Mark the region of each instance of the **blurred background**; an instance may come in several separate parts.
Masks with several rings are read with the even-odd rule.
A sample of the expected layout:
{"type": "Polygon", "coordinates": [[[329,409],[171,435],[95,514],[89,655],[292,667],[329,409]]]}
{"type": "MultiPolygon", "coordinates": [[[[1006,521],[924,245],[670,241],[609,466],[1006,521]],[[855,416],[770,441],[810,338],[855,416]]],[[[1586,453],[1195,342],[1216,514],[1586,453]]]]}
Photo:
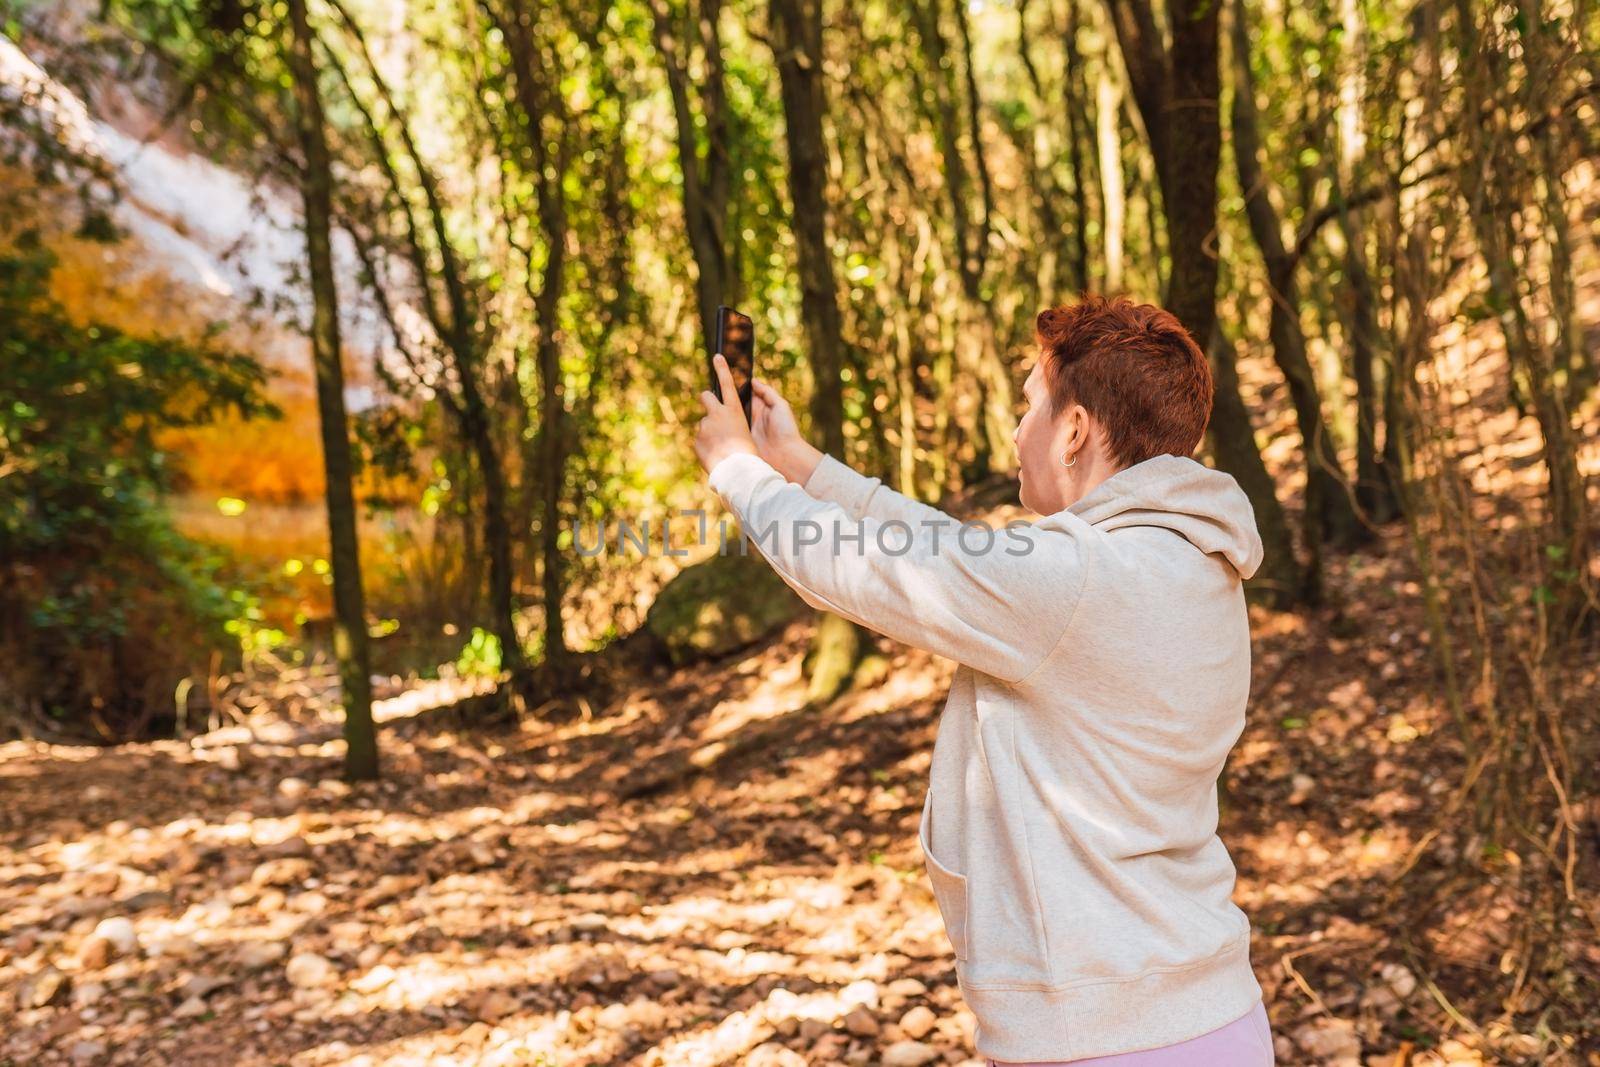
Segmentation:
{"type": "Polygon", "coordinates": [[[1202,458],[1236,477],[1253,501],[1268,560],[1249,588],[1256,645],[1251,722],[1222,782],[1223,818],[1284,1063],[1600,1063],[1596,893],[1600,403],[1600,15],[1585,2],[1182,0],[67,0],[0,0],[0,955],[0,1062],[962,1062],[971,1038],[913,842],[947,664],[808,611],[759,561],[718,554],[712,498],[690,448],[719,303],[755,318],[757,369],[793,402],[813,443],[907,494],[969,517],[1019,518],[1012,440],[1037,312],[1090,289],[1166,304],[1209,350],[1219,391],[1202,458]],[[706,544],[681,508],[711,508],[706,544]]]}

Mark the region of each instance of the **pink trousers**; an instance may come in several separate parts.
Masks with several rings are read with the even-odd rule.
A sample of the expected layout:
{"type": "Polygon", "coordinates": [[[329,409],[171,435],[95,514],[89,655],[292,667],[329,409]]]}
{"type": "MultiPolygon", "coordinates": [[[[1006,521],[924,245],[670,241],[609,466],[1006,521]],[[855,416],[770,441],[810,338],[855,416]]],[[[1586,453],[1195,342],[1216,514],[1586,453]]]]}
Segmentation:
{"type": "Polygon", "coordinates": [[[1270,1026],[1264,1003],[1258,1002],[1249,1012],[1230,1023],[1186,1041],[1158,1048],[1100,1057],[1023,1064],[988,1061],[989,1067],[1069,1067],[1116,1067],[1272,1067],[1275,1062],[1270,1026]]]}

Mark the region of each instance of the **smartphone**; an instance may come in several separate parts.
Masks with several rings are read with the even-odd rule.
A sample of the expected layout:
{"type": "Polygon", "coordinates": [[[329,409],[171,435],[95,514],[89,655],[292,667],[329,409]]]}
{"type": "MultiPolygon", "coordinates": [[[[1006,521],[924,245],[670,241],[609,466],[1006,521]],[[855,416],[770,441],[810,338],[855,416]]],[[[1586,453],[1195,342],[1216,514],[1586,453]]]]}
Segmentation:
{"type": "MultiPolygon", "coordinates": [[[[716,344],[714,352],[721,352],[727,361],[747,422],[751,420],[754,370],[753,353],[753,322],[751,318],[730,307],[719,306],[717,314],[716,344]]],[[[712,389],[719,400],[724,400],[714,364],[711,368],[712,389]]]]}

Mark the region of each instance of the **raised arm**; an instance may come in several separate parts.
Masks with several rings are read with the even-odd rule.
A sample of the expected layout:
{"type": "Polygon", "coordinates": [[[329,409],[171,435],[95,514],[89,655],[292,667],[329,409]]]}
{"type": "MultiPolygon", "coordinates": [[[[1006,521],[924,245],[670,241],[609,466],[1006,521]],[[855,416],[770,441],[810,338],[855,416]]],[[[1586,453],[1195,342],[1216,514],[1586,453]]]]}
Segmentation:
{"type": "Polygon", "coordinates": [[[1085,579],[1082,542],[1069,531],[993,528],[971,523],[963,535],[961,524],[943,513],[892,493],[912,510],[885,500],[888,519],[872,514],[886,489],[861,486],[876,479],[840,477],[851,505],[816,498],[756,455],[742,452],[721,458],[710,471],[709,484],[738,518],[750,540],[784,580],[811,606],[838,614],[893,639],[934,652],[1011,683],[1022,680],[1046,657],[1071,617],[1085,579]]]}
{"type": "Polygon", "coordinates": [[[813,497],[838,504],[853,519],[874,518],[882,522],[897,520],[913,525],[942,520],[956,522],[948,514],[887,487],[880,479],[861,474],[833,456],[825,454],[804,440],[799,434],[790,405],[772,386],[760,379],[753,380],[753,438],[763,458],[786,479],[801,486],[813,497]]]}
{"type": "Polygon", "coordinates": [[[914,526],[924,522],[944,521],[954,524],[957,520],[936,507],[915,500],[887,486],[879,478],[862,474],[832,456],[823,454],[812,474],[802,485],[812,497],[837,503],[852,519],[874,518],[880,522],[899,520],[914,526]]]}

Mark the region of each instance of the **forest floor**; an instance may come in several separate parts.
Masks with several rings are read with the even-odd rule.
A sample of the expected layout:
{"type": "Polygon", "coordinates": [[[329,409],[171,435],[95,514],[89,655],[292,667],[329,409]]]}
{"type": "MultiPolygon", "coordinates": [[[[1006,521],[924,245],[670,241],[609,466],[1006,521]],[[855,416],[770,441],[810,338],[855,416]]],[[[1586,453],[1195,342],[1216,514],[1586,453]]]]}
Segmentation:
{"type": "MultiPolygon", "coordinates": [[[[312,692],[292,719],[275,709],[196,738],[98,749],[13,742],[0,752],[0,1064],[624,1064],[975,1064],[973,1021],[959,994],[942,925],[925,881],[916,830],[949,664],[885,643],[886,670],[824,711],[802,715],[801,661],[812,624],[803,620],[749,653],[677,671],[642,670],[589,717],[496,730],[468,729],[421,691],[385,705],[383,782],[346,785],[337,723],[312,692]],[[755,729],[775,740],[748,756],[727,742],[755,729]]],[[[1254,956],[1283,1064],[1593,1063],[1600,1018],[1565,1036],[1496,1025],[1492,965],[1509,910],[1503,898],[1462,894],[1429,929],[1399,930],[1385,889],[1452,790],[1462,762],[1437,691],[1402,543],[1394,539],[1334,570],[1331,607],[1307,616],[1254,611],[1255,681],[1248,725],[1225,770],[1221,834],[1240,870],[1236,898],[1255,924],[1254,956]],[[1462,966],[1429,976],[1408,949],[1441,937],[1462,966]],[[1358,626],[1336,605],[1361,604],[1358,626]]],[[[1571,947],[1575,966],[1600,965],[1593,942],[1571,947]]],[[[1427,855],[1455,848],[1447,833],[1427,855]]]]}

